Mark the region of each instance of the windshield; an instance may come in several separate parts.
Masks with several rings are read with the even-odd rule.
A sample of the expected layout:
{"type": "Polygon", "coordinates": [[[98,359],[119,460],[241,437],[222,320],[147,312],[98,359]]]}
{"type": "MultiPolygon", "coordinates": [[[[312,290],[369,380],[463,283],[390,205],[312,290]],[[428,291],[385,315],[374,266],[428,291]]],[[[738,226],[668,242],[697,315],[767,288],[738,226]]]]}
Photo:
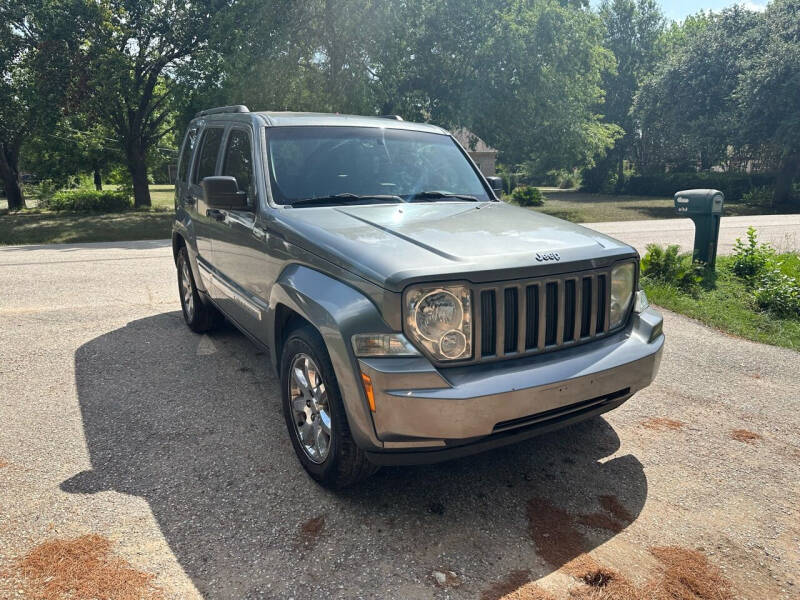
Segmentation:
{"type": "Polygon", "coordinates": [[[268,133],[270,176],[274,200],[280,204],[291,204],[298,200],[345,195],[355,195],[366,199],[373,196],[394,196],[398,200],[422,199],[428,202],[451,198],[445,196],[473,196],[472,200],[490,200],[478,175],[450,136],[426,132],[366,127],[289,127],[269,128],[268,133]]]}

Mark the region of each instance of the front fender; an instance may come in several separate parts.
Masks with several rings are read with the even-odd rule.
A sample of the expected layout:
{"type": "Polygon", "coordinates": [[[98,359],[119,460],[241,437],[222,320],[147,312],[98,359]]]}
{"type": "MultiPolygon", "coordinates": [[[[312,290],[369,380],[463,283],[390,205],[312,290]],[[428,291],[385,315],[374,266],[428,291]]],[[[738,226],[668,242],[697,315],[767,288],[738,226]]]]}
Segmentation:
{"type": "Polygon", "coordinates": [[[279,305],[284,305],[311,323],[321,334],[330,357],[338,382],[351,432],[357,444],[366,450],[384,447],[376,436],[371,413],[358,376],[359,368],[350,341],[353,334],[366,332],[387,333],[392,331],[373,302],[360,291],[325,274],[305,266],[294,264],[285,269],[272,288],[270,299],[269,342],[274,369],[279,372],[279,358],[277,350],[280,346],[275,317],[279,305]]]}

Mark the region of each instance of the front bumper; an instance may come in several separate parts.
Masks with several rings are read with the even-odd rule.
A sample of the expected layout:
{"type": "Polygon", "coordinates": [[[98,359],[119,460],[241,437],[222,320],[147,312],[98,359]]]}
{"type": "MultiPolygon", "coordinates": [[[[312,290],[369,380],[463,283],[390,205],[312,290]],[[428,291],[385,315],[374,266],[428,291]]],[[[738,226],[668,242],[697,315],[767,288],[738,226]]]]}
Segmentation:
{"type": "Polygon", "coordinates": [[[661,315],[651,308],[634,315],[628,328],[602,340],[547,354],[480,365],[437,369],[425,358],[387,358],[358,360],[361,370],[372,378],[376,408],[373,417],[377,437],[383,442],[383,449],[367,448],[371,460],[379,464],[429,463],[456,457],[524,439],[611,410],[651,383],[658,371],[664,340],[661,315]]]}

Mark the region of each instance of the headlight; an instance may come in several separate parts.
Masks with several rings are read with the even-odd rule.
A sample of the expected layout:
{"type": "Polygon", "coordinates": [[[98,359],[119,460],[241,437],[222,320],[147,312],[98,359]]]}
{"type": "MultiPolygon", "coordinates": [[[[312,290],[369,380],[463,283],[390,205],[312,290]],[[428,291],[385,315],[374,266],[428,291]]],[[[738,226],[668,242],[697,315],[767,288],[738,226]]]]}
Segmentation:
{"type": "Polygon", "coordinates": [[[471,328],[472,318],[470,291],[466,286],[435,286],[411,288],[405,295],[405,317],[407,333],[412,340],[424,348],[438,360],[457,360],[472,357],[472,332],[471,328]]]}
{"type": "Polygon", "coordinates": [[[612,329],[620,325],[627,315],[633,296],[635,272],[635,267],[633,263],[624,263],[613,268],[611,275],[610,314],[610,328],[612,329]]]}

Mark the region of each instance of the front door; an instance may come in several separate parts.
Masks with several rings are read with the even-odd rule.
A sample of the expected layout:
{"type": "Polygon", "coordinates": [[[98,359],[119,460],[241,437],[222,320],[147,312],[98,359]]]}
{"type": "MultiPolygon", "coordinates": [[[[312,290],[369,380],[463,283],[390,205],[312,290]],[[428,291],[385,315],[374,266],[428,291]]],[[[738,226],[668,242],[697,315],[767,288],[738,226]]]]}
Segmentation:
{"type": "Polygon", "coordinates": [[[267,306],[268,290],[262,267],[266,233],[256,225],[259,201],[254,170],[252,130],[248,127],[235,125],[229,129],[225,139],[219,175],[236,177],[239,190],[247,192],[248,210],[225,210],[219,212],[224,216],[215,227],[213,250],[213,264],[217,270],[219,295],[215,298],[225,312],[254,335],[258,336],[267,306]]]}

